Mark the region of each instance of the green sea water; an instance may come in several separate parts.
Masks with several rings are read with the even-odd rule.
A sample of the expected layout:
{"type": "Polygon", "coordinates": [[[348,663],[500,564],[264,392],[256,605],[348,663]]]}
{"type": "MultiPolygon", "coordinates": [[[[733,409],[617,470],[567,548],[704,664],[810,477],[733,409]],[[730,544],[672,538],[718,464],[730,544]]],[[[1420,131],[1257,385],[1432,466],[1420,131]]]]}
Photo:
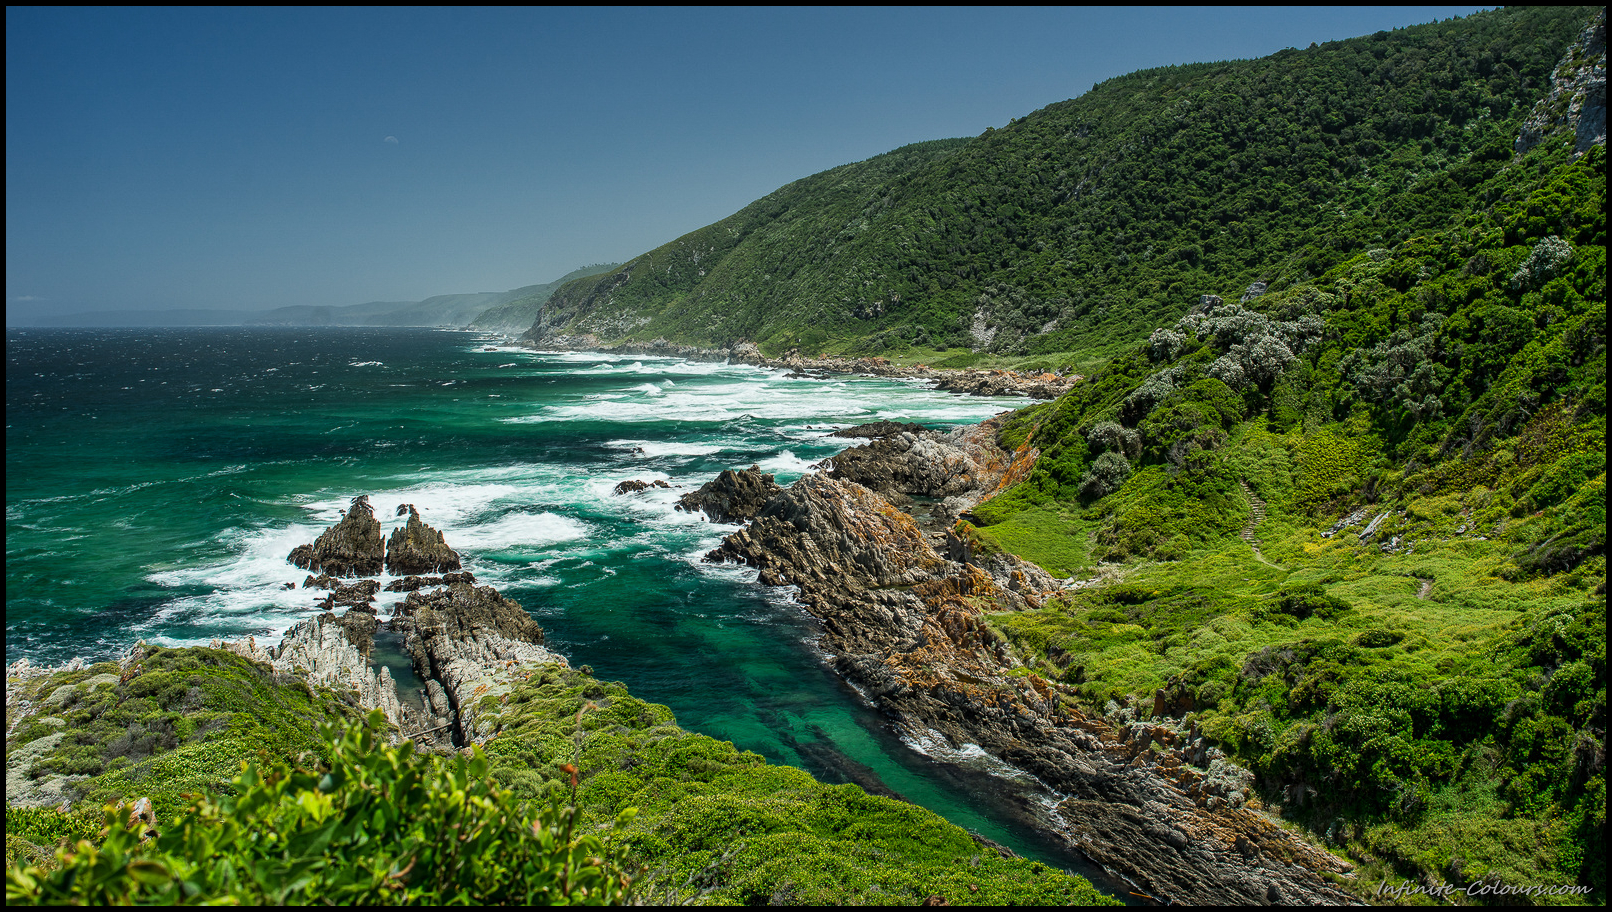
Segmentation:
{"type": "MultiPolygon", "coordinates": [[[[178,646],[250,635],[273,642],[290,624],[315,615],[314,591],[284,588],[306,575],[285,561],[293,546],[312,541],[357,494],[368,494],[388,531],[396,505],[409,502],[459,551],[479,582],[496,586],[539,619],[551,646],[642,698],[671,706],[680,724],[835,782],[849,781],[926,806],[964,827],[1052,864],[1092,874],[1035,832],[1030,823],[1056,796],[975,749],[902,743],[863,698],[831,672],[813,645],[818,625],[780,589],[761,588],[752,569],[700,561],[733,528],[676,510],[675,499],[726,469],[758,465],[786,485],[855,441],[828,436],[831,429],[886,418],[942,427],[974,422],[1028,400],[971,398],[936,392],[916,382],[871,378],[799,379],[756,367],[627,356],[533,352],[468,333],[390,329],[223,328],[154,330],[7,330],[7,661],[113,657],[137,639],[178,646]],[[675,487],[615,496],[617,482],[662,479],[675,487]]],[[[383,619],[398,596],[383,593],[378,606],[383,619]]]]}

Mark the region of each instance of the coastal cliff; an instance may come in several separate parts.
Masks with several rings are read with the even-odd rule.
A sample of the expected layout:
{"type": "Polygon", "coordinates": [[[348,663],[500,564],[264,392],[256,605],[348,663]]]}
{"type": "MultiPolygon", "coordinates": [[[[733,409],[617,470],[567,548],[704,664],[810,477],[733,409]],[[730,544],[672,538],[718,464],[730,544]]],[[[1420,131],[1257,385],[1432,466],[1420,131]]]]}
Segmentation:
{"type": "Polygon", "coordinates": [[[972,744],[1039,779],[1063,798],[1042,824],[1098,863],[1163,901],[1211,904],[1350,902],[1351,895],[1334,884],[1351,866],[1247,807],[1250,775],[1230,764],[1195,731],[1161,723],[1127,723],[1082,712],[1072,690],[1023,666],[985,617],[989,612],[1038,608],[1062,588],[1045,572],[1008,554],[980,555],[947,527],[941,553],[915,520],[870,487],[897,497],[943,499],[945,517],[954,517],[1028,468],[1033,452],[1007,453],[993,443],[997,422],[946,434],[898,429],[832,460],[823,473],[807,475],[765,504],[747,527],[731,535],[706,559],[739,561],[759,568],[762,584],[798,586],[800,603],[825,624],[821,645],[838,671],[862,690],[914,744],[942,740],[953,749],[972,744]]]}

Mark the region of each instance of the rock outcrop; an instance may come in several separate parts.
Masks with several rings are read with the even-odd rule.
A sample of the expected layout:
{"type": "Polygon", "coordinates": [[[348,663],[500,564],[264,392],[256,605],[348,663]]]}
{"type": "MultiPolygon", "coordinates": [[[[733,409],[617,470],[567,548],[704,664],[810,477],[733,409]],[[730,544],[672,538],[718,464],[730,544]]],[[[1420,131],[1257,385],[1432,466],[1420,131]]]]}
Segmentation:
{"type": "Polygon", "coordinates": [[[970,506],[1024,473],[1035,451],[1007,454],[994,446],[994,428],[978,427],[948,435],[894,429],[852,455],[835,457],[830,473],[807,475],[763,506],[749,526],[727,537],[706,559],[737,561],[758,567],[762,584],[798,586],[800,603],[823,622],[822,646],[839,672],[865,692],[912,739],[975,745],[1030,774],[1063,797],[1043,824],[1066,843],[1161,900],[1207,904],[1352,902],[1322,875],[1341,875],[1348,866],[1246,807],[1245,775],[1209,748],[1197,732],[1119,722],[1079,711],[1072,690],[1020,668],[1002,637],[989,627],[985,612],[1040,607],[1057,586],[1046,572],[1006,554],[977,555],[961,523],[937,551],[912,519],[862,483],[861,478],[899,494],[946,495],[970,506]]]}
{"type": "Polygon", "coordinates": [[[427,592],[413,592],[408,596],[388,623],[391,630],[401,632],[417,673],[427,681],[428,701],[434,713],[450,720],[454,745],[483,740],[494,732],[483,720],[496,698],[512,690],[511,672],[522,664],[533,662],[567,664],[564,658],[544,647],[543,630],[519,604],[501,596],[494,588],[458,583],[427,592]]]}
{"type": "Polygon", "coordinates": [[[298,624],[285,634],[278,646],[266,648],[258,645],[253,637],[238,641],[212,641],[210,646],[227,650],[270,666],[284,673],[302,676],[311,684],[353,693],[357,703],[367,709],[380,708],[394,725],[405,724],[405,712],[399,701],[395,682],[388,668],[372,668],[366,652],[351,640],[349,628],[332,614],[327,613],[298,624]]]}
{"type": "Polygon", "coordinates": [[[412,592],[424,588],[430,588],[457,583],[466,583],[474,585],[476,581],[473,575],[467,571],[462,571],[455,573],[448,573],[441,577],[431,576],[408,576],[401,579],[395,579],[385,587],[385,591],[392,592],[412,592]]]}
{"type": "Polygon", "coordinates": [[[458,746],[486,737],[492,730],[482,722],[483,698],[509,691],[514,669],[527,662],[566,664],[565,658],[543,647],[542,629],[519,604],[502,597],[493,587],[478,587],[442,534],[424,523],[412,504],[400,505],[396,515],[409,517],[384,544],[366,496],[360,496],[341,521],[311,545],[297,548],[291,561],[322,575],[308,578],[304,585],[332,590],[318,605],[327,610],[347,606],[343,616],[327,613],[294,627],[276,649],[263,649],[251,641],[214,644],[285,670],[307,675],[310,682],[349,691],[359,706],[382,709],[406,734],[438,747],[458,746]],[[420,710],[399,701],[390,670],[369,663],[377,638],[382,635],[399,636],[423,685],[420,710]],[[382,620],[371,603],[381,586],[375,579],[342,585],[336,577],[379,575],[383,568],[400,576],[386,590],[409,593],[390,619],[382,620]]]}
{"type": "Polygon", "coordinates": [[[917,423],[882,420],[833,431],[830,436],[838,437],[879,439],[902,433],[919,434],[926,433],[928,429],[917,423]]]}
{"type": "Polygon", "coordinates": [[[848,429],[838,434],[873,438],[872,443],[853,447],[819,464],[833,478],[857,482],[897,505],[906,506],[914,496],[937,502],[927,514],[916,514],[936,528],[947,528],[958,516],[1000,488],[1004,480],[1022,478],[1039,454],[1029,449],[1011,455],[1004,452],[994,442],[1000,419],[991,419],[979,425],[960,427],[944,434],[914,425],[885,422],[848,429]]]}
{"type": "Polygon", "coordinates": [[[1553,72],[1549,92],[1535,106],[1524,123],[1514,144],[1517,153],[1525,152],[1559,130],[1571,134],[1575,154],[1582,154],[1595,145],[1604,145],[1606,138],[1606,73],[1605,8],[1595,12],[1553,72]]]}
{"type": "Polygon", "coordinates": [[[634,479],[623,481],[617,484],[611,492],[615,495],[622,495],[641,492],[650,488],[668,488],[672,487],[666,481],[657,479],[647,482],[640,480],[634,479]]]}
{"type": "Polygon", "coordinates": [[[412,504],[399,505],[398,516],[407,511],[408,519],[405,525],[394,530],[386,546],[385,567],[388,573],[400,576],[450,572],[461,569],[460,556],[447,546],[442,533],[424,523],[412,504]]]}
{"type": "Polygon", "coordinates": [[[774,480],[774,476],[762,472],[758,466],[753,465],[748,469],[738,471],[724,470],[714,480],[703,485],[697,490],[679,498],[678,508],[690,512],[701,510],[714,522],[741,522],[755,516],[762,506],[783,490],[774,480]]]}
{"type": "Polygon", "coordinates": [[[352,501],[349,509],[338,523],[328,529],[311,545],[300,545],[292,551],[288,559],[295,566],[318,573],[338,577],[378,576],[383,568],[385,549],[380,522],[375,518],[367,496],[358,496],[352,501]]]}
{"type": "Polygon", "coordinates": [[[325,598],[318,603],[320,607],[328,611],[338,607],[368,607],[381,588],[379,582],[374,580],[361,580],[355,583],[335,586],[325,598]]]}

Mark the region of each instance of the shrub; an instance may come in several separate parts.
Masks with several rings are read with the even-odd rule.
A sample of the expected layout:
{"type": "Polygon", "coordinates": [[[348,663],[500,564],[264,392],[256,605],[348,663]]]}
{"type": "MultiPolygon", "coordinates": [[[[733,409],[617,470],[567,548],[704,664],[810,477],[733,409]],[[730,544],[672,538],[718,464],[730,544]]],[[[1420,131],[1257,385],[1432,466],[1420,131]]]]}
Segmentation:
{"type": "Polygon", "coordinates": [[[1334,619],[1350,609],[1350,605],[1342,599],[1328,594],[1317,584],[1300,584],[1283,589],[1278,595],[1278,605],[1281,612],[1302,620],[1313,616],[1328,620],[1334,619]]]}
{"type": "Polygon", "coordinates": [[[1137,431],[1127,428],[1113,421],[1104,421],[1096,424],[1087,433],[1087,441],[1094,452],[1112,451],[1129,459],[1139,458],[1141,454],[1141,439],[1137,431]]]}
{"type": "Polygon", "coordinates": [[[1119,488],[1130,474],[1131,466],[1124,456],[1113,452],[1105,452],[1097,458],[1081,481],[1081,495],[1095,499],[1103,497],[1119,488]]]}
{"type": "MultiPolygon", "coordinates": [[[[624,900],[630,882],[599,835],[578,833],[578,810],[557,798],[531,815],[488,777],[489,760],[479,751],[445,760],[414,755],[411,743],[390,747],[377,742],[386,722],[378,711],[341,737],[329,725],[321,730],[331,761],[308,768],[281,763],[263,771],[251,764],[232,782],[234,795],[201,797],[178,822],[153,836],[154,813],[142,818],[108,805],[101,845],[85,840],[57,851],[58,869],[8,868],[7,903],[138,904],[446,904],[602,904],[624,900]]],[[[632,816],[630,809],[617,820],[618,829],[632,816]]]]}

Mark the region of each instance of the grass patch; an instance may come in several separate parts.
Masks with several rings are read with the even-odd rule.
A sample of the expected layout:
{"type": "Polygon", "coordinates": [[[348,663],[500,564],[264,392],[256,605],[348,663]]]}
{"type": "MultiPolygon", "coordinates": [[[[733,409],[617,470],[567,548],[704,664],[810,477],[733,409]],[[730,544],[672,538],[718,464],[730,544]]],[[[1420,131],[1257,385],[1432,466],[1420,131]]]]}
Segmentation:
{"type": "Polygon", "coordinates": [[[976,531],[990,546],[1021,556],[1060,578],[1082,576],[1090,572],[1095,563],[1091,558],[1086,524],[1062,511],[1034,508],[1014,514],[1005,521],[976,531]]]}

